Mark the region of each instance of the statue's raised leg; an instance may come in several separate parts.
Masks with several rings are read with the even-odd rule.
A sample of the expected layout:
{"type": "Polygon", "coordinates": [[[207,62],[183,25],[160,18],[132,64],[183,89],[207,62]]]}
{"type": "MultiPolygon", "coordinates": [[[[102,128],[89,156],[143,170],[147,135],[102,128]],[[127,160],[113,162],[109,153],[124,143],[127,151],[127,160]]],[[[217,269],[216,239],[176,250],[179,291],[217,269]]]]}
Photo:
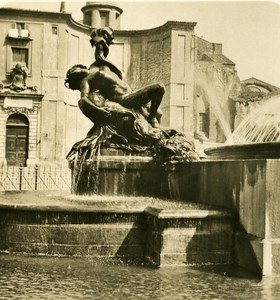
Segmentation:
{"type": "Polygon", "coordinates": [[[165,90],[164,85],[160,83],[156,83],[133,92],[131,94],[123,96],[121,100],[120,104],[127,108],[139,108],[146,105],[147,103],[151,102],[150,110],[148,118],[149,123],[154,127],[158,127],[159,124],[156,118],[158,109],[161,103],[165,90]]]}

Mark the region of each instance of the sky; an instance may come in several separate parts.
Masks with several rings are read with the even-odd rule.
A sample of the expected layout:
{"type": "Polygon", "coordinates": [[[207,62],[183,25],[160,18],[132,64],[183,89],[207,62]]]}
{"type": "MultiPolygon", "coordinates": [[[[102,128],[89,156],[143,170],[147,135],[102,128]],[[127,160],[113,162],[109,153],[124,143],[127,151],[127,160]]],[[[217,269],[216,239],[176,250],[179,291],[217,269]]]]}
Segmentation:
{"type": "MultiPolygon", "coordinates": [[[[153,28],[162,25],[168,21],[176,21],[196,22],[195,34],[210,42],[223,43],[223,54],[235,63],[238,76],[243,80],[253,77],[271,84],[280,87],[280,1],[254,1],[250,0],[244,1],[213,1],[209,0],[201,1],[190,1],[186,0],[176,1],[152,1],[144,0],[128,1],[120,0],[115,2],[124,10],[121,19],[121,30],[133,30],[153,28]]],[[[33,0],[32,2],[25,0],[18,2],[11,0],[0,0],[0,6],[5,7],[32,9],[50,11],[59,11],[60,6],[60,2],[54,1],[49,1],[33,0]]],[[[73,18],[78,21],[82,19],[82,13],[80,9],[85,5],[86,1],[66,1],[66,11],[72,13],[73,18]]]]}

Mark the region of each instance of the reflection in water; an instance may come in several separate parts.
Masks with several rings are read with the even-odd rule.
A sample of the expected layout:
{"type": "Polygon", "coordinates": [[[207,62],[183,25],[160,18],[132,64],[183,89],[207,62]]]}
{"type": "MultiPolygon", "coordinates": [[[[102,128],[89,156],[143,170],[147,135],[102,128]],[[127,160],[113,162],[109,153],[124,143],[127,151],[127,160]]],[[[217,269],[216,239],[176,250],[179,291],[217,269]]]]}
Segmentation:
{"type": "Polygon", "coordinates": [[[266,278],[261,281],[238,272],[222,267],[214,269],[210,267],[198,270],[184,267],[154,269],[141,266],[127,266],[120,263],[104,262],[99,262],[91,258],[68,258],[32,257],[12,255],[0,255],[0,299],[224,299],[280,299],[280,279],[266,278]]]}

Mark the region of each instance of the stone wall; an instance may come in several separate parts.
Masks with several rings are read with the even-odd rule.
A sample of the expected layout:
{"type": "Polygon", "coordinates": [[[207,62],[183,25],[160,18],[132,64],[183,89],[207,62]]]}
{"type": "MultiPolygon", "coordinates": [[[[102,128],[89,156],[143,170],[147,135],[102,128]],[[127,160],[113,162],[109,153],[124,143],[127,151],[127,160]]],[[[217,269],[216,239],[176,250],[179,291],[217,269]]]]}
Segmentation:
{"type": "Polygon", "coordinates": [[[192,201],[235,210],[239,215],[239,227],[236,232],[235,237],[235,259],[237,264],[254,272],[264,275],[279,275],[280,271],[279,259],[280,255],[279,235],[280,229],[280,211],[278,203],[280,190],[279,184],[274,178],[279,178],[280,162],[278,159],[264,159],[260,160],[210,161],[179,165],[169,175],[170,198],[179,200],[192,201]]]}

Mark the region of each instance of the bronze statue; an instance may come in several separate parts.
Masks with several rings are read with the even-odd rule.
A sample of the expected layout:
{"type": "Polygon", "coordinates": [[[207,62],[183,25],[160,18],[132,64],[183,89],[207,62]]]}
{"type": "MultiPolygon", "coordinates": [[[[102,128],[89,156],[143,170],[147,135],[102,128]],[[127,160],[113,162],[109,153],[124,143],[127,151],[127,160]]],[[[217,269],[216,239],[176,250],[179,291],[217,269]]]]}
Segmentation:
{"type": "Polygon", "coordinates": [[[95,60],[89,68],[80,64],[75,65],[66,72],[65,87],[82,92],[78,104],[80,109],[94,124],[85,139],[74,144],[67,157],[73,168],[72,179],[72,191],[78,194],[91,193],[98,193],[98,184],[99,164],[97,159],[100,148],[107,149],[113,148],[122,150],[126,153],[136,153],[148,151],[148,156],[152,154],[153,158],[161,164],[170,161],[194,161],[200,159],[194,149],[193,139],[175,130],[160,128],[159,124],[162,115],[159,108],[165,91],[163,84],[159,83],[152,84],[133,92],[123,79],[121,71],[111,62],[107,58],[109,47],[113,42],[113,32],[111,28],[93,29],[91,36],[91,44],[95,49],[95,60]]]}
{"type": "Polygon", "coordinates": [[[67,157],[69,159],[74,156],[82,149],[90,148],[93,156],[98,146],[111,147],[131,151],[139,151],[152,150],[156,156],[157,154],[163,156],[167,159],[172,159],[176,157],[186,161],[191,161],[200,159],[195,152],[193,140],[185,135],[174,130],[160,128],[159,123],[162,115],[159,109],[165,90],[163,83],[152,84],[133,92],[128,85],[122,78],[121,71],[111,62],[107,58],[109,51],[109,47],[113,42],[113,32],[111,28],[104,28],[102,29],[94,29],[91,34],[91,44],[95,49],[95,60],[89,68],[80,64],[75,65],[67,71],[65,82],[65,87],[72,89],[81,91],[81,98],[78,102],[79,107],[85,116],[86,116],[95,124],[85,139],[75,144],[67,157]]]}
{"type": "MultiPolygon", "coordinates": [[[[104,28],[102,29],[93,29],[91,36],[91,46],[96,47],[95,56],[96,60],[88,69],[82,65],[74,65],[67,73],[66,86],[74,90],[81,90],[81,98],[79,102],[79,106],[83,113],[87,114],[88,110],[93,110],[102,114],[101,118],[106,118],[110,113],[106,106],[102,107],[98,107],[94,101],[89,101],[88,96],[96,91],[101,93],[104,98],[110,101],[118,103],[124,107],[130,109],[142,110],[149,102],[149,114],[147,118],[148,122],[154,127],[159,127],[159,121],[162,113],[158,110],[162,100],[165,90],[164,85],[160,83],[150,85],[136,91],[132,91],[128,84],[122,80],[122,75],[120,70],[112,63],[106,59],[109,52],[109,45],[112,44],[113,38],[113,32],[111,28],[104,28]]],[[[96,122],[96,119],[91,121],[96,122]]]]}
{"type": "MultiPolygon", "coordinates": [[[[113,72],[112,72],[108,66],[102,66],[98,67],[94,66],[89,69],[82,65],[75,65],[67,72],[67,83],[69,87],[74,90],[77,89],[81,91],[81,98],[79,101],[79,107],[84,114],[88,116],[88,110],[100,113],[100,117],[103,119],[109,116],[110,112],[106,106],[106,103],[102,103],[102,106],[94,101],[95,97],[92,97],[92,101],[89,101],[89,95],[97,91],[107,100],[117,103],[128,109],[141,110],[141,108],[151,102],[149,112],[148,121],[152,127],[159,127],[158,119],[160,119],[161,114],[157,112],[165,91],[163,84],[159,83],[150,85],[134,92],[132,92],[129,86],[113,72]]],[[[90,118],[94,123],[96,120],[96,113],[94,119],[90,118]]]]}

